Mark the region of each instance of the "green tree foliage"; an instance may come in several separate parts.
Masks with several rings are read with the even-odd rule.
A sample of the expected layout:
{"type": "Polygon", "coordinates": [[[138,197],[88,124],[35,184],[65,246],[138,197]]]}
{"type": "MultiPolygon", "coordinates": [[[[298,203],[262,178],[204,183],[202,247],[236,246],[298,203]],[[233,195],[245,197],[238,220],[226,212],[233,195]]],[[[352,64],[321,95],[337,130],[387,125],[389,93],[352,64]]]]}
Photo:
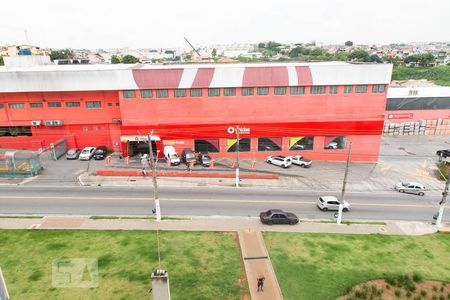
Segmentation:
{"type": "Polygon", "coordinates": [[[292,49],[289,53],[289,57],[293,58],[298,57],[299,57],[299,56],[301,53],[302,47],[296,47],[292,49]]]}
{"type": "Polygon", "coordinates": [[[260,42],[259,44],[258,42],[258,48],[260,49],[264,49],[265,47],[265,43],[264,42],[260,42]]]}
{"type": "Polygon", "coordinates": [[[345,46],[348,46],[349,47],[353,46],[353,42],[349,40],[345,42],[345,46]]]}
{"type": "Polygon", "coordinates": [[[311,50],[309,54],[312,56],[326,56],[326,54],[328,54],[327,50],[322,48],[315,48],[311,50]]]}
{"type": "Polygon", "coordinates": [[[407,64],[412,63],[416,63],[423,67],[428,66],[435,61],[435,57],[430,53],[421,53],[419,54],[414,54],[409,56],[405,58],[404,62],[407,64]]]}
{"type": "Polygon", "coordinates": [[[369,57],[370,56],[368,52],[362,49],[359,49],[354,51],[349,55],[349,59],[352,60],[364,61],[368,61],[369,57]]]}
{"type": "Polygon", "coordinates": [[[141,62],[139,60],[139,59],[134,56],[130,55],[125,55],[122,59],[122,63],[127,64],[133,64],[141,62]]]}
{"type": "Polygon", "coordinates": [[[334,55],[333,59],[339,61],[346,61],[348,60],[348,56],[350,56],[345,52],[339,52],[334,55]]]}
{"type": "Polygon", "coordinates": [[[2,56],[0,56],[0,66],[3,66],[4,64],[4,60],[2,56]]]}
{"type": "Polygon", "coordinates": [[[371,62],[382,63],[382,59],[376,54],[371,54],[373,55],[370,55],[367,61],[371,62]]]}
{"type": "Polygon", "coordinates": [[[50,54],[50,57],[52,61],[58,59],[71,59],[73,58],[73,54],[71,50],[69,49],[64,49],[62,50],[52,50],[50,54]]]}
{"type": "Polygon", "coordinates": [[[121,59],[120,56],[116,55],[112,55],[111,60],[111,64],[117,64],[121,63],[121,59]]]}
{"type": "Polygon", "coordinates": [[[212,51],[211,55],[213,56],[211,57],[216,57],[217,55],[217,50],[215,47],[212,51]]]}
{"type": "Polygon", "coordinates": [[[413,68],[402,66],[394,67],[392,75],[392,80],[417,80],[422,79],[433,80],[436,84],[444,86],[450,86],[450,66],[423,67],[417,67],[413,68]]]}

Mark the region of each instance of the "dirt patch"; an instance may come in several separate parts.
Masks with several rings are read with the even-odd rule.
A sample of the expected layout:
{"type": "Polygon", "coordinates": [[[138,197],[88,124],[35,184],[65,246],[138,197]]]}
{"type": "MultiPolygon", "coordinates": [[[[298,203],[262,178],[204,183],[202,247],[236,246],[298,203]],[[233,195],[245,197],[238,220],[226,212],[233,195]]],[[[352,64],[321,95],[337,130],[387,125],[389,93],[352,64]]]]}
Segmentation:
{"type": "Polygon", "coordinates": [[[386,279],[378,279],[359,284],[353,287],[352,288],[347,295],[339,297],[336,300],[354,300],[371,299],[394,300],[404,299],[421,300],[450,300],[450,283],[441,281],[431,280],[422,280],[413,276],[404,275],[396,278],[386,279]]]}

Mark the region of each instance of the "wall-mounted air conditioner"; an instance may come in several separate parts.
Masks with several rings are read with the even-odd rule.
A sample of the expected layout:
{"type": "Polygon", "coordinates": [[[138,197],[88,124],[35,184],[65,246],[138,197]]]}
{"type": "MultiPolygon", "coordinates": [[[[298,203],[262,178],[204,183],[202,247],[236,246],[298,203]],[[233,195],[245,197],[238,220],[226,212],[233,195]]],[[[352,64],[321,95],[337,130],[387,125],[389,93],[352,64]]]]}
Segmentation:
{"type": "Polygon", "coordinates": [[[53,120],[53,126],[62,126],[63,123],[62,120],[53,120]]]}
{"type": "Polygon", "coordinates": [[[40,126],[41,124],[41,120],[32,120],[31,123],[32,126],[40,126]]]}
{"type": "Polygon", "coordinates": [[[53,120],[45,120],[45,125],[48,126],[53,126],[53,120]]]}

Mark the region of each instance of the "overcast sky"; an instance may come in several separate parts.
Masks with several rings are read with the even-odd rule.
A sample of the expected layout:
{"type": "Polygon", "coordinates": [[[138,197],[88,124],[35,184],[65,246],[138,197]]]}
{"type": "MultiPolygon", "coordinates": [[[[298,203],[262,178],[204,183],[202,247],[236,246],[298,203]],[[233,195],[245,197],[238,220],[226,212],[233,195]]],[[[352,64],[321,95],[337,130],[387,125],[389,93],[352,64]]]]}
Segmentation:
{"type": "Polygon", "coordinates": [[[308,42],[313,40],[328,43],[343,43],[347,40],[352,40],[357,44],[428,41],[450,41],[450,0],[377,0],[373,1],[355,0],[215,0],[174,0],[170,1],[138,0],[119,1],[105,0],[84,0],[72,1],[50,0],[23,0],[2,2],[0,22],[0,45],[26,43],[24,30],[27,30],[30,43],[43,47],[64,48],[114,48],[129,47],[133,48],[162,47],[185,47],[184,35],[193,43],[202,45],[241,42],[251,43],[272,40],[282,42],[308,42]]]}

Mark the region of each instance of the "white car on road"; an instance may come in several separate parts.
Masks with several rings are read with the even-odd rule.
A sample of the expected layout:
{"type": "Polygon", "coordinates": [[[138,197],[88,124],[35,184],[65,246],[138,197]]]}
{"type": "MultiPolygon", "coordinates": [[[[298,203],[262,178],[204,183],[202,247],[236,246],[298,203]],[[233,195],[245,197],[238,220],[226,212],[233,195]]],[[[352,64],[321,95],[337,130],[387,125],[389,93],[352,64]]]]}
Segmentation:
{"type": "Polygon", "coordinates": [[[292,159],[292,163],[301,167],[305,168],[309,168],[311,166],[312,162],[312,160],[306,159],[302,156],[300,155],[296,155],[291,157],[292,159]]]}
{"type": "Polygon", "coordinates": [[[396,184],[395,189],[400,192],[403,193],[407,193],[416,194],[420,196],[424,196],[425,187],[421,184],[416,182],[400,182],[396,184]]]}
{"type": "Polygon", "coordinates": [[[281,167],[286,168],[290,167],[292,163],[292,161],[291,157],[287,157],[279,155],[277,156],[268,156],[266,160],[267,163],[276,165],[281,167]]]}
{"type": "Polygon", "coordinates": [[[81,152],[79,156],[79,160],[90,160],[92,158],[96,148],[94,147],[85,147],[81,152]]]}
{"type": "MultiPolygon", "coordinates": [[[[334,210],[339,210],[340,201],[335,197],[333,196],[320,196],[318,200],[317,206],[323,211],[334,210]]],[[[343,206],[343,211],[348,211],[350,207],[350,204],[346,201],[344,199],[343,206]]]]}

